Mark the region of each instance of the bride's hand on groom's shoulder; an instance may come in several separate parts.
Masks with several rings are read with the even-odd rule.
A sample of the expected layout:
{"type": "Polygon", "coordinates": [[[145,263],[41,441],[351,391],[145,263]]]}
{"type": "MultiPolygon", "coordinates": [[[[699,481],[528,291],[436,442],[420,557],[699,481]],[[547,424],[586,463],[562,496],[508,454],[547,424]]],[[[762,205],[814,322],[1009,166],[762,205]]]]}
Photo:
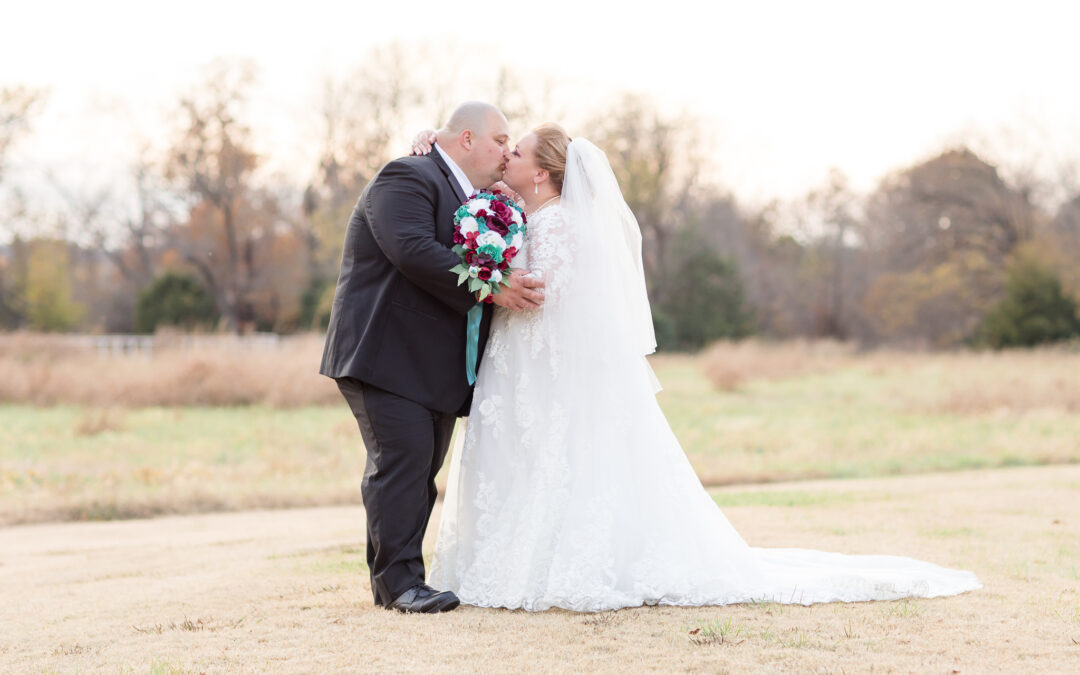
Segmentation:
{"type": "Polygon", "coordinates": [[[516,311],[539,308],[543,304],[544,298],[543,292],[544,282],[537,278],[526,276],[529,272],[522,270],[516,270],[510,276],[509,280],[510,286],[502,288],[499,293],[492,296],[492,303],[516,311]]]}
{"type": "Polygon", "coordinates": [[[415,136],[411,144],[411,150],[410,154],[415,156],[424,155],[430,153],[437,138],[436,131],[428,129],[420,132],[415,136]]]}

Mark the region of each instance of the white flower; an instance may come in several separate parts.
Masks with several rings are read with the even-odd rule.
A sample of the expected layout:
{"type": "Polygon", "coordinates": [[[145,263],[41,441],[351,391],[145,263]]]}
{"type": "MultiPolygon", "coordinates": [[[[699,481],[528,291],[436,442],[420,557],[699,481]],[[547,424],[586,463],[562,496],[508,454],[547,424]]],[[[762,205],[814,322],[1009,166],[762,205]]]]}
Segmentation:
{"type": "Polygon", "coordinates": [[[520,213],[515,209],[511,209],[511,215],[512,219],[516,224],[521,225],[523,221],[520,213]]]}
{"type": "Polygon", "coordinates": [[[499,395],[495,395],[490,398],[484,399],[480,404],[478,409],[482,416],[489,419],[498,413],[498,409],[502,404],[502,397],[499,395]]]}
{"type": "Polygon", "coordinates": [[[481,269],[477,266],[474,265],[469,268],[469,276],[473,278],[477,278],[480,270],[481,269]]]}
{"type": "Polygon", "coordinates": [[[492,271],[490,280],[492,283],[497,284],[501,281],[503,277],[501,272],[497,269],[492,271]]]}
{"type": "Polygon", "coordinates": [[[520,251],[523,245],[523,236],[520,232],[513,235],[510,245],[519,251],[520,251]]]}
{"type": "Polygon", "coordinates": [[[493,231],[489,231],[479,235],[476,239],[476,245],[478,249],[486,246],[490,246],[494,247],[498,250],[503,250],[507,247],[502,237],[493,231]]]}
{"type": "Polygon", "coordinates": [[[479,223],[472,217],[462,218],[459,224],[462,237],[472,232],[479,232],[479,223]]]}
{"type": "Polygon", "coordinates": [[[484,199],[476,199],[468,202],[468,209],[471,214],[476,215],[481,210],[490,210],[490,200],[484,199]]]}

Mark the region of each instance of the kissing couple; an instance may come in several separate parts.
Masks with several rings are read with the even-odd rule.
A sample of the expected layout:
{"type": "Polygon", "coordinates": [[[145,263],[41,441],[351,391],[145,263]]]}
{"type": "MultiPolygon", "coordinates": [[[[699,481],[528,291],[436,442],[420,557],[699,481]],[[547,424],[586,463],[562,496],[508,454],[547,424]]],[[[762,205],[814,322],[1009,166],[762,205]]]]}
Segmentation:
{"type": "Polygon", "coordinates": [[[349,221],[320,371],[335,380],[356,419],[368,454],[361,490],[367,518],[367,561],[375,604],[405,612],[435,613],[469,605],[538,611],[553,608],[590,612],[646,605],[702,606],[761,601],[806,604],[956,595],[982,586],[973,573],[892,555],[849,555],[801,549],[752,547],[740,536],[702,486],[656,400],[659,385],[645,357],[656,347],[641,255],[641,233],[603,150],[551,123],[539,126],[511,145],[508,121],[495,106],[472,101],[457,108],[440,131],[418,135],[413,155],[388,162],[365,188],[349,221]],[[481,309],[475,386],[466,373],[467,317],[480,300],[449,271],[461,263],[455,245],[454,215],[477,191],[501,181],[521,197],[527,229],[508,281],[481,309]],[[469,416],[463,446],[453,455],[430,576],[425,574],[422,544],[437,494],[435,479],[447,454],[456,417],[469,416]]]}

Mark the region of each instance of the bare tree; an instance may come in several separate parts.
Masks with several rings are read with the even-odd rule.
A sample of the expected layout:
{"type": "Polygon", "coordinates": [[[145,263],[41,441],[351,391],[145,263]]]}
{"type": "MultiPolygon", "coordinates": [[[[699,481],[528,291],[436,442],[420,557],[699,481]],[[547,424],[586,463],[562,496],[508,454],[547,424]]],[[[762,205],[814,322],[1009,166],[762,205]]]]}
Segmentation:
{"type": "Polygon", "coordinates": [[[815,335],[845,339],[851,334],[852,322],[850,302],[858,260],[861,255],[861,201],[850,188],[846,176],[837,170],[832,170],[824,186],[809,193],[805,199],[803,231],[807,237],[816,297],[808,304],[813,310],[813,331],[815,335]]]}
{"type": "Polygon", "coordinates": [[[504,67],[499,70],[495,85],[493,104],[497,106],[508,120],[512,133],[524,133],[531,127],[546,121],[552,121],[563,124],[564,111],[560,110],[554,99],[556,84],[552,80],[544,78],[530,78],[504,67]]]}
{"type": "Polygon", "coordinates": [[[1057,269],[1067,290],[1080,300],[1080,267],[1076,264],[1080,256],[1080,187],[1074,186],[1075,197],[1061,205],[1052,221],[1046,236],[1048,247],[1052,252],[1047,256],[1057,269]]]}
{"type": "Polygon", "coordinates": [[[423,85],[414,79],[408,55],[400,44],[373,53],[363,66],[343,81],[325,80],[320,114],[323,142],[317,173],[312,185],[322,199],[328,200],[334,208],[345,204],[351,207],[359,193],[384,163],[401,154],[403,147],[398,147],[408,115],[423,101],[423,85]]]}
{"type": "Polygon", "coordinates": [[[438,127],[439,119],[414,120],[431,101],[437,116],[449,113],[447,95],[441,79],[426,83],[404,45],[396,43],[368,53],[363,65],[343,78],[328,77],[323,83],[317,134],[320,150],[313,177],[303,191],[299,212],[285,217],[306,253],[307,285],[303,299],[306,315],[301,317],[301,322],[310,323],[319,301],[336,275],[346,226],[351,211],[364,188],[382,166],[407,150],[406,140],[416,131],[408,129],[409,124],[438,127]]]}
{"type": "Polygon", "coordinates": [[[637,219],[643,235],[643,255],[647,274],[658,278],[660,267],[666,259],[670,235],[680,227],[679,213],[685,210],[700,173],[700,163],[692,150],[696,127],[692,119],[668,119],[662,116],[644,96],[627,94],[612,109],[597,117],[590,125],[590,134],[606,152],[629,206],[637,219]]]}
{"type": "Polygon", "coordinates": [[[183,186],[192,204],[188,227],[173,228],[174,246],[201,277],[216,301],[229,330],[242,331],[253,320],[251,294],[256,273],[254,252],[257,240],[263,233],[264,223],[242,219],[241,213],[250,197],[252,174],[258,162],[250,140],[250,130],[239,118],[255,75],[251,63],[218,61],[210,66],[207,77],[199,88],[181,99],[179,108],[183,121],[182,128],[171,147],[165,175],[183,186]]]}
{"type": "Polygon", "coordinates": [[[4,161],[9,151],[18,138],[26,134],[29,130],[29,120],[35,110],[44,100],[44,96],[42,92],[23,87],[0,89],[0,180],[3,176],[4,161]]]}
{"type": "Polygon", "coordinates": [[[165,233],[175,224],[175,216],[169,204],[163,178],[157,171],[155,165],[146,155],[144,150],[144,157],[131,166],[131,177],[135,186],[134,201],[121,218],[121,223],[124,233],[123,246],[117,251],[107,250],[111,259],[125,279],[139,289],[151,281],[157,270],[157,258],[166,244],[165,233]]]}

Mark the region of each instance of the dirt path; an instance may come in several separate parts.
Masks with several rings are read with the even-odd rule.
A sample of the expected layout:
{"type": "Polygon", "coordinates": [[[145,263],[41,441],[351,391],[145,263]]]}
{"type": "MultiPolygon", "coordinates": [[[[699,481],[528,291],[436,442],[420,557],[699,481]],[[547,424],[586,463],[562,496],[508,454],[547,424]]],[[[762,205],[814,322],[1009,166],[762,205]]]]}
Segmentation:
{"type": "Polygon", "coordinates": [[[354,507],[232,513],[118,522],[38,525],[0,529],[0,672],[312,672],[409,670],[554,671],[663,670],[845,672],[1075,672],[1080,666],[1080,466],[1057,466],[882,479],[783,484],[717,491],[730,519],[753,545],[800,546],[847,552],[906,554],[977,571],[986,587],[981,591],[949,599],[795,607],[768,605],[715,608],[641,608],[594,616],[555,611],[537,614],[464,608],[442,616],[402,616],[372,607],[362,560],[363,511],[354,507]]]}

